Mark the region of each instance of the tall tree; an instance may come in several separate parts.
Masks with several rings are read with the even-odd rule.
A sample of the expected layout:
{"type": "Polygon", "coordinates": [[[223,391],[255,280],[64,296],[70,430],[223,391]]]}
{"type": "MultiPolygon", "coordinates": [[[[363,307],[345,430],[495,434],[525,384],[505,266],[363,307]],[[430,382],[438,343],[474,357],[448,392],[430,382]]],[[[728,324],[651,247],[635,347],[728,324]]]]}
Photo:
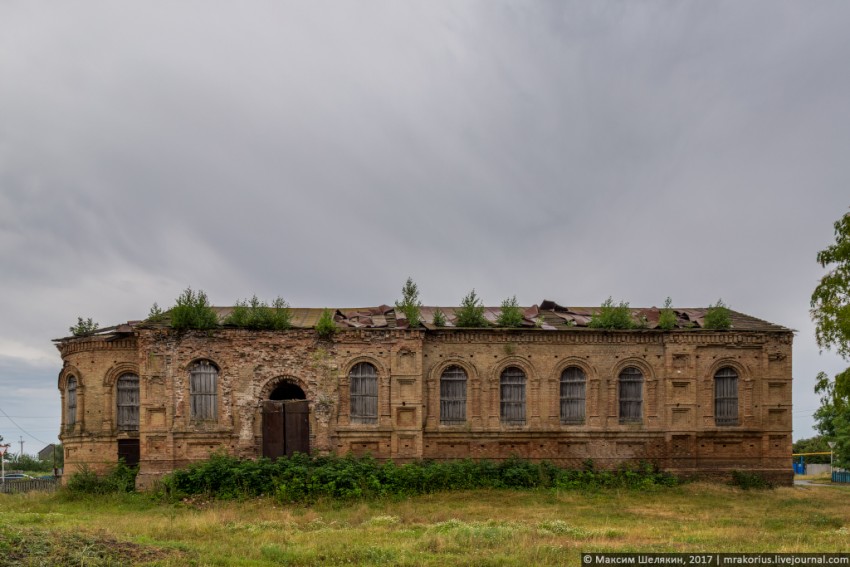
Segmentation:
{"type": "MultiPolygon", "coordinates": [[[[818,263],[828,270],[814,291],[811,298],[811,315],[816,327],[816,339],[820,349],[833,350],[843,358],[850,361],[850,212],[834,223],[835,242],[817,254],[818,263]]],[[[836,442],[835,452],[837,464],[850,467],[850,367],[831,379],[823,372],[818,375],[815,391],[821,395],[821,407],[815,414],[818,430],[836,442]]]]}

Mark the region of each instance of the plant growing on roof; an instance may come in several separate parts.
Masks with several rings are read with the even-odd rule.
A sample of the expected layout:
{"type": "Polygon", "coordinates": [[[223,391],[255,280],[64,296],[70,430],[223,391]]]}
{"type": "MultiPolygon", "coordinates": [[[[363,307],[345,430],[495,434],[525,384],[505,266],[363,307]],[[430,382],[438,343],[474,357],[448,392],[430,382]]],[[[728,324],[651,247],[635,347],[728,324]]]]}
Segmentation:
{"type": "Polygon", "coordinates": [[[274,300],[270,308],[266,302],[259,300],[255,294],[250,300],[237,301],[231,313],[223,322],[224,324],[258,330],[283,330],[291,327],[291,312],[287,303],[280,296],[274,300]]]}
{"type": "Polygon", "coordinates": [[[417,284],[409,277],[402,289],[402,301],[395,301],[395,305],[404,315],[408,322],[409,327],[415,327],[419,325],[420,321],[420,309],[422,305],[419,299],[419,293],[417,284]]]}
{"type": "Polygon", "coordinates": [[[69,332],[74,336],[85,336],[94,333],[99,328],[99,324],[91,318],[85,319],[79,316],[76,324],[69,327],[69,332]]]}
{"type": "Polygon", "coordinates": [[[330,339],[338,330],[332,314],[331,310],[325,308],[317,322],[315,328],[320,338],[325,339],[330,339]]]}
{"type": "Polygon", "coordinates": [[[671,330],[676,327],[677,321],[677,317],[675,312],[672,308],[672,299],[668,296],[665,301],[664,306],[659,313],[658,327],[664,330],[671,330]]]}
{"type": "Polygon", "coordinates": [[[158,303],[154,302],[150,310],[146,321],[151,322],[159,322],[164,320],[166,315],[164,311],[158,306],[158,303]]]}
{"type": "Polygon", "coordinates": [[[496,324],[502,327],[521,327],[523,320],[523,315],[521,309],[520,309],[515,295],[512,297],[504,300],[501,305],[501,311],[497,319],[496,324]]]}
{"type": "Polygon", "coordinates": [[[704,317],[704,328],[718,330],[728,330],[731,326],[731,312],[727,305],[723,303],[722,299],[718,299],[717,303],[709,306],[704,317]]]}
{"type": "Polygon", "coordinates": [[[636,327],[636,324],[632,317],[628,302],[621,302],[615,305],[611,296],[602,303],[598,312],[593,314],[588,326],[592,328],[615,329],[632,329],[636,327]]]}
{"type": "Polygon", "coordinates": [[[437,327],[442,327],[446,326],[447,322],[445,315],[439,308],[436,308],[433,314],[433,324],[437,327]]]}
{"type": "Polygon", "coordinates": [[[199,330],[206,330],[215,328],[218,324],[218,319],[217,315],[209,303],[207,296],[203,290],[194,291],[189,287],[181,293],[176,300],[175,306],[171,310],[171,326],[178,330],[194,329],[199,330]]]}
{"type": "Polygon", "coordinates": [[[488,323],[484,315],[485,310],[473,287],[470,293],[463,298],[460,308],[455,313],[456,318],[455,323],[457,327],[487,327],[488,323]]]}

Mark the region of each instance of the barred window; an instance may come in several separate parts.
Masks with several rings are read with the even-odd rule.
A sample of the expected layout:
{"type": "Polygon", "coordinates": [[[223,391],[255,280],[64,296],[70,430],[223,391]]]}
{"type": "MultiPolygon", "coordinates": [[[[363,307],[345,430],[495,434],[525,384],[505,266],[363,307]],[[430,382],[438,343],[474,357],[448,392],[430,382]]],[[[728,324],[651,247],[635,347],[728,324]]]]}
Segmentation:
{"type": "Polygon", "coordinates": [[[66,385],[66,402],[67,406],[66,413],[66,423],[68,426],[72,426],[76,424],[77,394],[77,379],[72,376],[68,378],[66,385]]]}
{"type": "Polygon", "coordinates": [[[116,388],[117,420],[117,425],[119,430],[128,431],[139,431],[139,377],[133,374],[124,374],[118,379],[116,388]]]}
{"type": "Polygon", "coordinates": [[[461,366],[453,365],[444,370],[440,379],[440,422],[443,424],[453,424],[464,423],[466,419],[467,375],[461,366]]]}
{"type": "Polygon", "coordinates": [[[192,365],[190,369],[190,394],[191,416],[192,420],[217,420],[217,393],[218,369],[209,360],[201,360],[192,365]]]}
{"type": "Polygon", "coordinates": [[[566,424],[577,424],[584,423],[585,419],[586,389],[586,379],[585,374],[581,368],[572,366],[565,369],[562,373],[560,383],[560,411],[561,423],[566,424]]]}
{"type": "Polygon", "coordinates": [[[524,425],[526,421],[526,377],[524,372],[520,368],[514,367],[509,367],[503,371],[500,378],[501,420],[504,423],[510,425],[524,425]]]}
{"type": "Polygon", "coordinates": [[[621,424],[626,423],[640,423],[642,419],[643,376],[640,370],[635,367],[627,367],[619,374],[619,421],[621,424]]]}
{"type": "Polygon", "coordinates": [[[355,365],[351,370],[349,375],[350,381],[350,415],[351,421],[355,423],[370,424],[377,423],[378,407],[378,388],[376,367],[371,364],[362,362],[355,365]]]}
{"type": "Polygon", "coordinates": [[[728,367],[723,367],[715,375],[715,422],[717,426],[734,426],[738,425],[738,376],[736,371],[732,368],[728,367]]]}

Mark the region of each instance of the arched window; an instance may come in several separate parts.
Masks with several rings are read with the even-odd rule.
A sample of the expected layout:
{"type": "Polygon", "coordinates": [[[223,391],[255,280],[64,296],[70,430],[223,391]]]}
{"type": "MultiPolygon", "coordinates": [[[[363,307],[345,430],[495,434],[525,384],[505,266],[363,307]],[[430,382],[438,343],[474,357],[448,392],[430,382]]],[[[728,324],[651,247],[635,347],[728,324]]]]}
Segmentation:
{"type": "Polygon", "coordinates": [[[377,372],[375,366],[364,361],[353,366],[349,374],[350,382],[350,420],[355,423],[370,424],[377,423],[378,407],[378,393],[377,372]]]}
{"type": "Polygon", "coordinates": [[[139,431],[139,377],[133,374],[124,374],[118,379],[116,387],[117,425],[119,430],[128,431],[139,431]]]}
{"type": "Polygon", "coordinates": [[[524,425],[526,421],[526,377],[524,372],[520,368],[514,367],[508,367],[502,373],[500,378],[501,420],[504,423],[510,425],[524,425]]]}
{"type": "Polygon", "coordinates": [[[76,425],[77,394],[77,379],[71,375],[67,380],[66,387],[66,425],[71,426],[76,425]]]}
{"type": "Polygon", "coordinates": [[[189,369],[191,418],[200,421],[217,419],[217,393],[218,369],[209,360],[200,360],[192,365],[189,369]]]}
{"type": "Polygon", "coordinates": [[[635,367],[627,367],[619,374],[619,423],[640,423],[642,420],[643,375],[639,369],[635,367]]]}
{"type": "Polygon", "coordinates": [[[738,425],[738,374],[733,368],[725,367],[717,371],[715,375],[715,422],[717,426],[733,426],[738,425]]]}
{"type": "Polygon", "coordinates": [[[585,419],[586,385],[586,379],[585,374],[581,368],[572,366],[565,369],[562,373],[560,381],[560,409],[561,423],[566,424],[573,424],[584,423],[585,419]]]}
{"type": "Polygon", "coordinates": [[[461,366],[454,365],[445,369],[442,374],[440,380],[440,422],[447,425],[462,423],[466,422],[467,375],[461,366]]]}

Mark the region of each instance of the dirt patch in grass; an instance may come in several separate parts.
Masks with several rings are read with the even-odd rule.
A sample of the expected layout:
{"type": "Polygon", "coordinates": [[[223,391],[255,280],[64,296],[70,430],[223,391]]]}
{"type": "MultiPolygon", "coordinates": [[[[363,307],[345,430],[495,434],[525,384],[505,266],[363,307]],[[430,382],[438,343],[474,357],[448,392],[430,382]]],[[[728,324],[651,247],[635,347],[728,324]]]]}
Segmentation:
{"type": "Polygon", "coordinates": [[[126,541],[120,541],[104,533],[74,533],[28,528],[14,528],[10,526],[0,527],[0,566],[7,567],[41,565],[61,566],[82,565],[93,567],[127,565],[138,565],[170,559],[174,560],[186,555],[181,551],[163,549],[151,546],[145,546],[126,541]]]}

